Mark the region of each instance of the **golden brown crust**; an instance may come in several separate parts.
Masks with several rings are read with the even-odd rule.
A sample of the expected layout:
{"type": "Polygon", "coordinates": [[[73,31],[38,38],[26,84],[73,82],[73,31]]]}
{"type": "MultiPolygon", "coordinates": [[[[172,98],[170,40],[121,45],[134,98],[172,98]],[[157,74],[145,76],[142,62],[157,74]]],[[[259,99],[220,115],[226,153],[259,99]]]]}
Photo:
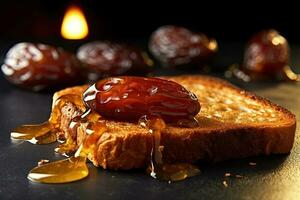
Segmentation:
{"type": "MultiPolygon", "coordinates": [[[[227,121],[216,117],[208,118],[209,111],[202,110],[197,117],[201,126],[194,128],[181,128],[169,126],[162,132],[161,144],[164,146],[163,155],[164,162],[193,162],[203,159],[215,161],[219,161],[236,158],[241,158],[263,154],[267,155],[275,153],[288,153],[291,149],[293,145],[296,126],[296,120],[294,115],[287,110],[263,98],[242,90],[223,80],[205,76],[178,76],[176,77],[163,77],[179,83],[201,96],[201,92],[193,91],[202,85],[205,89],[203,91],[216,89],[217,91],[221,91],[225,90],[224,94],[232,93],[233,99],[240,97],[240,103],[246,100],[262,109],[269,109],[270,115],[270,120],[264,118],[260,121],[263,116],[269,116],[258,110],[261,115],[257,116],[258,121],[250,122],[244,120],[238,123],[234,119],[227,121]]],[[[111,169],[128,169],[144,167],[149,162],[152,143],[152,137],[148,130],[136,124],[106,120],[108,131],[103,134],[97,143],[98,149],[96,153],[90,157],[95,165],[111,169]]],[[[88,86],[80,86],[78,87],[70,88],[60,91],[54,95],[54,100],[62,95],[72,93],[82,93],[88,86]]],[[[205,101],[205,99],[201,99],[198,95],[199,100],[205,101]]],[[[229,114],[224,114],[225,119],[229,114]]],[[[246,103],[242,106],[249,106],[246,103]]],[[[213,93],[214,96],[219,93],[213,93]]]]}

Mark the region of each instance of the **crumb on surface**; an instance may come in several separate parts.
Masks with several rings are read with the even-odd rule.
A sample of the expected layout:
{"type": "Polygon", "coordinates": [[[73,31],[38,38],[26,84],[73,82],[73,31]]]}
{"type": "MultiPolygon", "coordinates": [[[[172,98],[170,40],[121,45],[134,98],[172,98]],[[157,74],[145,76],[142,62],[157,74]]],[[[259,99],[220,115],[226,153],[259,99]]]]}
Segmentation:
{"type": "Polygon", "coordinates": [[[249,162],[249,165],[252,166],[256,166],[257,163],[253,162],[249,162]]]}

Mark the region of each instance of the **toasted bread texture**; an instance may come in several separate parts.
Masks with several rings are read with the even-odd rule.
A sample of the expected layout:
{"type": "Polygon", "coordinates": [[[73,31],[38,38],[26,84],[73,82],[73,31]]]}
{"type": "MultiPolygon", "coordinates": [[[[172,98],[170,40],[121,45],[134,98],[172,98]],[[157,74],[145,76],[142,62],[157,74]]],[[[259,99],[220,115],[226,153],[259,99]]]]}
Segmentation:
{"type": "MultiPolygon", "coordinates": [[[[163,146],[163,160],[168,163],[183,162],[193,163],[199,160],[220,161],[258,155],[281,154],[289,153],[293,145],[296,126],[296,118],[291,112],[273,103],[266,99],[240,89],[222,80],[206,76],[179,76],[175,77],[160,77],[174,81],[182,85],[189,90],[196,94],[201,105],[201,110],[196,117],[199,122],[199,126],[191,128],[182,128],[169,125],[162,131],[160,144],[163,146]]],[[[109,120],[101,119],[106,123],[107,129],[95,143],[98,149],[88,156],[95,166],[112,169],[129,169],[146,167],[149,162],[152,146],[152,136],[148,129],[134,123],[120,122],[109,120]]],[[[84,106],[67,102],[61,110],[60,128],[66,138],[74,141],[77,149],[84,139],[86,134],[82,126],[73,131],[68,131],[69,125],[72,118],[84,112],[84,106]]],[[[88,86],[81,86],[64,89],[54,94],[53,103],[60,97],[67,94],[74,94],[81,98],[82,94],[88,86]]]]}

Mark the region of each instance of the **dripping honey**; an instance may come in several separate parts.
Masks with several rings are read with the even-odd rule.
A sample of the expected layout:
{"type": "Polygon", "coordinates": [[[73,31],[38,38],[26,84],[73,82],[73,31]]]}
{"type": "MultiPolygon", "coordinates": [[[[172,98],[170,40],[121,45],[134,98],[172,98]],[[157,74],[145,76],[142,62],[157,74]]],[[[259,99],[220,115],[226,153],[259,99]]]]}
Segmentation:
{"type": "MultiPolygon", "coordinates": [[[[89,124],[86,128],[90,128],[89,134],[85,136],[85,139],[83,140],[74,156],[72,156],[69,158],[46,164],[35,168],[30,171],[28,175],[28,179],[36,182],[47,183],[64,183],[76,181],[85,178],[89,172],[86,163],[86,159],[90,153],[94,152],[96,147],[96,142],[106,129],[106,125],[100,121],[93,121],[96,117],[92,114],[87,116],[89,118],[89,124]]],[[[67,146],[69,144],[61,144],[57,152],[65,154],[74,147],[67,146]]]]}
{"type": "Polygon", "coordinates": [[[55,101],[50,118],[49,119],[49,120],[43,123],[34,125],[23,125],[16,128],[11,132],[11,137],[12,139],[21,140],[25,140],[35,144],[46,144],[54,142],[58,139],[56,133],[59,132],[61,112],[62,107],[67,103],[72,103],[82,108],[83,104],[79,95],[64,95],[55,101]]]}
{"type": "MultiPolygon", "coordinates": [[[[149,133],[152,134],[152,146],[150,156],[150,163],[147,169],[147,173],[154,178],[162,180],[171,181],[178,181],[186,179],[186,178],[194,176],[200,173],[200,171],[198,167],[194,165],[187,163],[181,163],[171,164],[163,162],[163,147],[161,143],[162,131],[166,128],[166,124],[163,120],[159,118],[149,119],[145,116],[140,119],[139,122],[140,125],[149,129],[149,133]]],[[[190,125],[190,121],[189,123],[186,125],[190,125]]],[[[192,120],[192,124],[194,123],[192,120]]]]}
{"type": "MultiPolygon", "coordinates": [[[[88,169],[86,165],[86,159],[91,152],[95,151],[97,141],[106,130],[105,123],[100,120],[100,116],[89,110],[88,111],[78,116],[71,120],[70,126],[68,131],[78,131],[78,127],[81,126],[82,122],[88,122],[83,131],[82,132],[86,134],[81,145],[71,140],[64,140],[64,138],[60,138],[60,144],[55,150],[56,152],[69,157],[69,158],[39,166],[31,170],[28,175],[28,179],[36,182],[47,183],[65,183],[79,180],[88,176],[88,169]]],[[[198,174],[199,170],[196,166],[186,163],[169,164],[163,162],[163,147],[161,143],[161,136],[162,132],[166,126],[165,122],[159,118],[149,119],[145,118],[140,119],[139,124],[148,129],[150,134],[152,134],[152,146],[150,158],[150,164],[147,171],[151,176],[162,180],[179,181],[198,174]]],[[[26,125],[18,127],[12,132],[11,137],[14,139],[26,140],[36,144],[47,144],[56,141],[59,134],[61,110],[66,103],[72,103],[74,104],[83,110],[85,108],[80,95],[65,95],[58,99],[55,103],[50,117],[48,121],[44,123],[36,125],[26,125]]],[[[186,126],[191,127],[197,125],[197,121],[191,120],[186,120],[176,124],[179,126],[186,126]]]]}

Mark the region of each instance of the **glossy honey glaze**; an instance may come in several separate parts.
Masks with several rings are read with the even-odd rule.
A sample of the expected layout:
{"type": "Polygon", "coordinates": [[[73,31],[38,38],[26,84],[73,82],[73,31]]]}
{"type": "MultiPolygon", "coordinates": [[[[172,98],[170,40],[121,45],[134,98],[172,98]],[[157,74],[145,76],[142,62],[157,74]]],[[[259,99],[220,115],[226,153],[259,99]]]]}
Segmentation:
{"type": "Polygon", "coordinates": [[[53,107],[51,115],[48,121],[45,122],[40,124],[30,125],[23,125],[16,128],[11,132],[11,138],[15,140],[25,140],[30,142],[34,144],[46,144],[51,143],[56,141],[57,137],[56,133],[59,131],[61,111],[62,107],[67,103],[72,103],[76,105],[79,105],[83,103],[81,103],[81,99],[79,95],[65,95],[56,100],[56,101],[53,107]]]}
{"type": "Polygon", "coordinates": [[[80,156],[76,157],[72,157],[65,159],[53,162],[39,166],[36,167],[31,170],[28,175],[28,179],[35,182],[46,183],[66,183],[76,181],[84,178],[88,176],[89,172],[88,168],[86,164],[86,157],[83,157],[80,156]]]}
{"type": "MultiPolygon", "coordinates": [[[[85,137],[82,143],[79,147],[75,154],[70,157],[66,159],[53,162],[43,165],[36,167],[30,171],[28,175],[28,179],[32,181],[44,183],[64,183],[76,181],[84,178],[89,175],[89,171],[86,162],[88,155],[96,150],[96,143],[101,135],[106,131],[106,125],[99,121],[92,121],[93,115],[94,114],[86,115],[89,119],[90,122],[88,128],[86,130],[88,134],[85,137]]],[[[72,149],[73,149],[73,144],[70,142],[66,142],[58,146],[56,151],[64,155],[72,149]]],[[[77,124],[88,119],[79,117],[80,120],[76,120],[77,124]]]]}
{"type": "MultiPolygon", "coordinates": [[[[30,171],[28,175],[28,179],[35,182],[46,183],[64,183],[76,181],[86,177],[89,173],[88,168],[86,164],[86,156],[85,152],[93,146],[85,145],[85,149],[81,148],[78,152],[76,156],[73,156],[74,152],[73,151],[75,147],[72,142],[59,137],[60,135],[60,123],[61,111],[63,107],[66,103],[70,103],[74,104],[79,107],[83,105],[81,98],[81,96],[72,94],[70,95],[65,95],[59,98],[55,101],[53,106],[51,115],[48,121],[40,124],[32,125],[23,125],[14,129],[11,133],[11,138],[17,140],[23,140],[28,141],[34,144],[46,144],[54,142],[58,140],[61,144],[54,150],[61,154],[66,156],[71,157],[66,159],[60,160],[42,165],[34,168],[30,171]]],[[[90,136],[85,139],[90,143],[90,136]]]]}
{"type": "Polygon", "coordinates": [[[52,124],[48,121],[43,123],[34,125],[25,125],[15,128],[11,133],[11,138],[14,139],[22,140],[26,140],[34,144],[46,144],[51,143],[56,141],[56,134],[53,128],[52,124]]]}
{"type": "MultiPolygon", "coordinates": [[[[186,178],[194,176],[200,173],[200,171],[198,167],[194,165],[187,163],[173,163],[171,164],[163,162],[163,153],[162,155],[163,147],[161,144],[161,136],[162,132],[166,126],[165,122],[159,118],[147,119],[146,115],[139,120],[140,125],[149,129],[149,133],[152,134],[152,145],[150,163],[147,169],[147,173],[154,178],[167,181],[178,181],[186,179],[186,178]]],[[[188,125],[190,126],[190,122],[188,125]]]]}
{"type": "MultiPolygon", "coordinates": [[[[99,120],[100,116],[94,112],[88,109],[85,113],[75,116],[70,122],[68,131],[79,131],[78,127],[84,124],[84,138],[81,144],[76,144],[71,140],[66,140],[60,137],[60,119],[62,108],[68,103],[72,103],[79,107],[83,105],[81,98],[81,96],[72,94],[60,97],[54,104],[50,118],[47,122],[36,125],[25,125],[18,127],[12,131],[11,136],[13,139],[26,140],[35,144],[45,144],[55,142],[57,138],[60,143],[55,150],[56,152],[69,157],[66,159],[52,162],[33,168],[28,175],[28,179],[35,182],[46,183],[66,183],[76,181],[87,177],[89,172],[86,163],[87,158],[97,150],[97,142],[102,134],[107,130],[104,120],[99,120]]],[[[147,119],[147,117],[142,117],[139,121],[140,125],[148,129],[153,138],[152,145],[150,162],[147,171],[152,177],[162,180],[173,181],[182,180],[192,176],[197,175],[200,171],[196,166],[186,163],[178,163],[174,164],[164,163],[162,157],[161,134],[166,125],[162,119],[158,118],[147,119]]]]}

